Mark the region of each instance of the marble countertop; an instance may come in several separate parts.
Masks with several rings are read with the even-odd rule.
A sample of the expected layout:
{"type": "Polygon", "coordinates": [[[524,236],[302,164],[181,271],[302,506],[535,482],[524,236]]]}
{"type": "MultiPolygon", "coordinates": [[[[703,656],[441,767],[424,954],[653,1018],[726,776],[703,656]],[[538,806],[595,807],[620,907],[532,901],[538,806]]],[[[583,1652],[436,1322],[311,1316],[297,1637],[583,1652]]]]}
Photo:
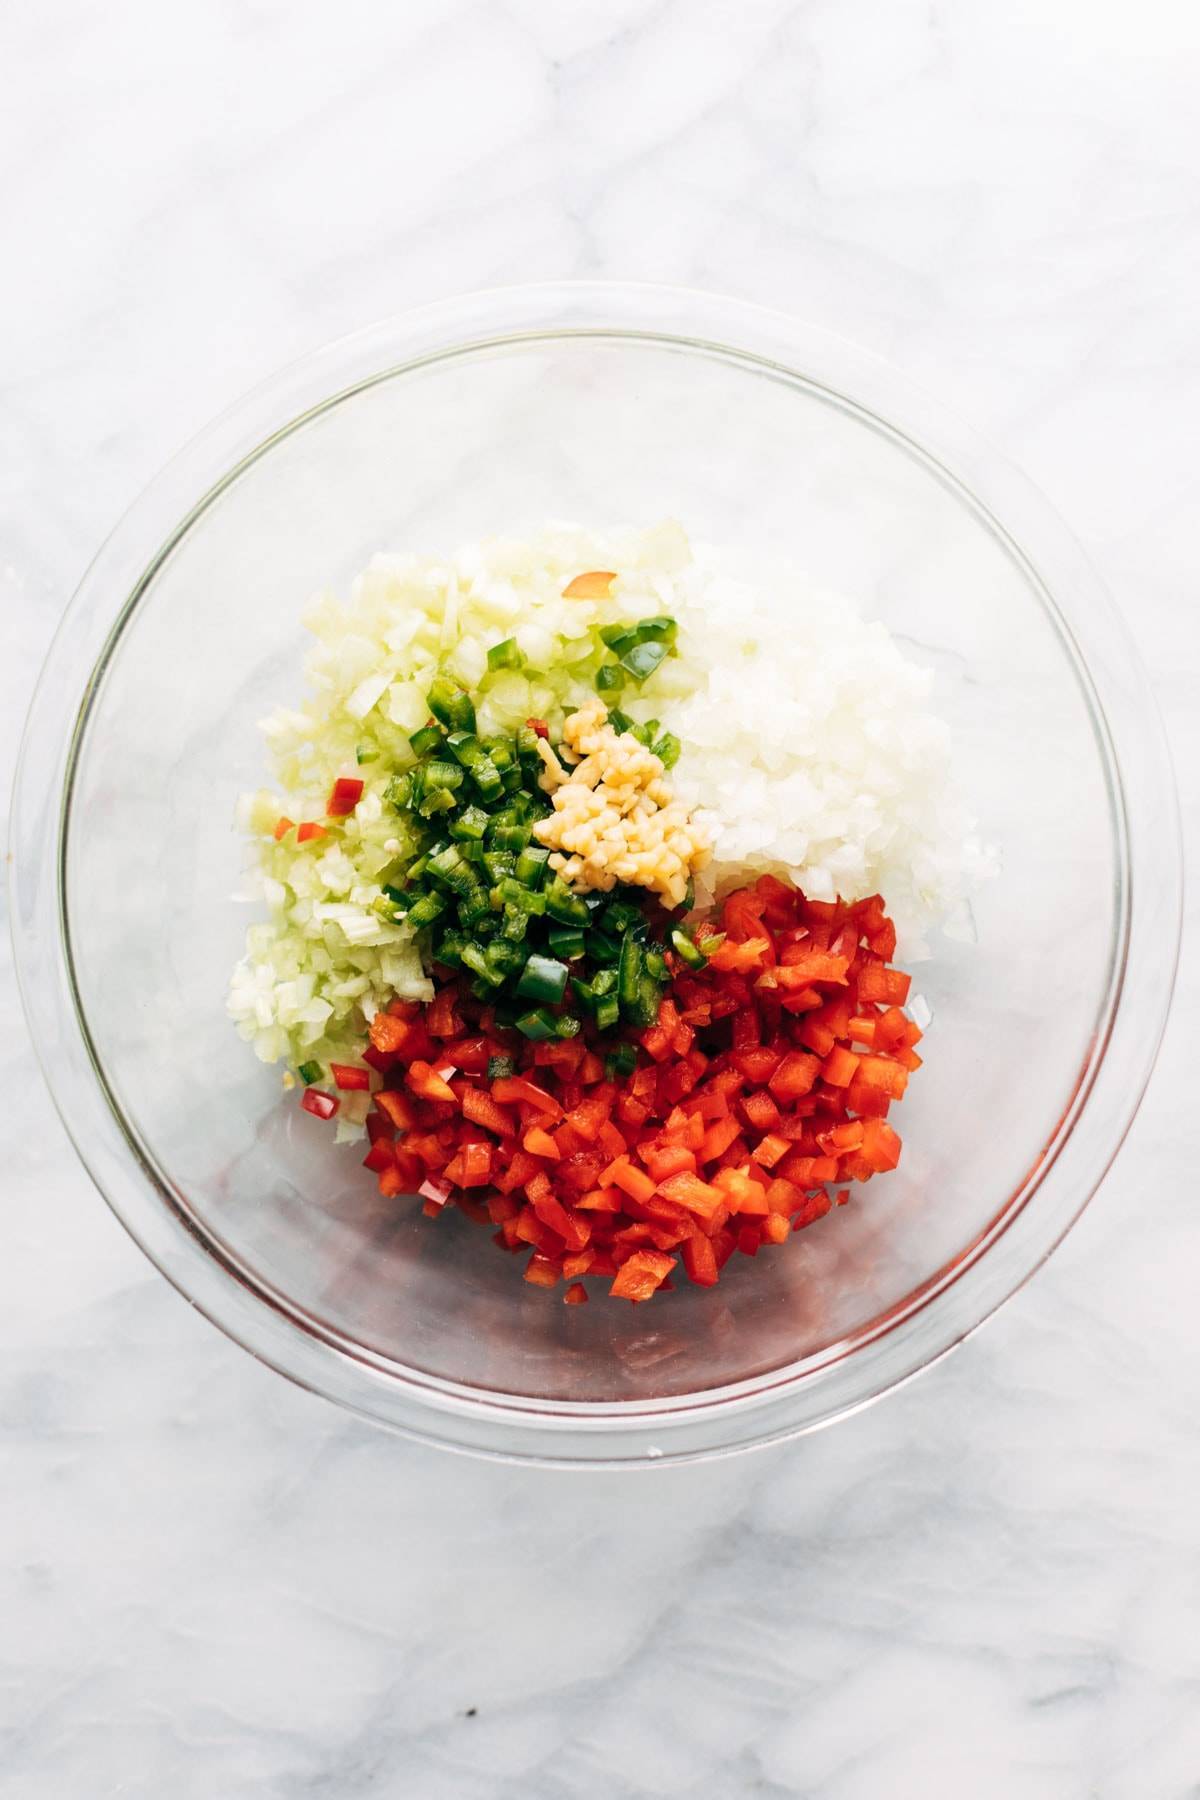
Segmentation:
{"type": "MultiPolygon", "coordinates": [[[[402,1795],[409,1800],[622,1800],[626,1796],[1179,1800],[1200,1795],[1200,1216],[1194,1204],[1196,959],[1186,948],[1173,1022],[1141,1116],[1100,1195],[1047,1269],[962,1351],[862,1417],[784,1449],[709,1467],[572,1477],[473,1463],[389,1438],[292,1389],[215,1333],[151,1271],[78,1168],[36,1073],[15,997],[7,941],[0,950],[0,1129],[5,1229],[0,1291],[0,1800],[284,1800],[402,1795]]],[[[1199,456],[1200,14],[1185,0],[955,0],[656,0],[409,0],[409,4],[46,0],[3,22],[0,338],[0,740],[11,767],[28,692],[67,597],[104,532],[161,462],[222,405],[287,357],[390,311],[472,285],[577,275],[679,280],[789,307],[879,350],[989,433],[1053,498],[1132,618],[1174,740],[1186,826],[1200,813],[1200,620],[1194,598],[1199,456]]]]}

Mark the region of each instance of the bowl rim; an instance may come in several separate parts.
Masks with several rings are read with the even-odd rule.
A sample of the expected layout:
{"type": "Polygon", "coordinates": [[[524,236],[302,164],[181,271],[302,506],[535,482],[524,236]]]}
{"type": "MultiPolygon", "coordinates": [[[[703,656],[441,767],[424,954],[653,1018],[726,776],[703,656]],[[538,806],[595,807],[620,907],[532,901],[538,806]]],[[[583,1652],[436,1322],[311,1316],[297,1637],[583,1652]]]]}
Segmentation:
{"type": "Polygon", "coordinates": [[[611,282],[565,282],[478,291],[399,314],[321,348],[268,378],[212,422],[151,481],[98,552],[63,616],[34,694],[16,771],[11,824],[11,917],[18,981],[34,1046],[62,1122],[93,1181],[136,1242],[190,1303],[265,1364],[363,1416],[447,1448],[563,1466],[610,1466],[711,1457],[797,1435],[859,1410],[940,1358],[997,1310],[1049,1256],[1100,1184],[1134,1118],[1166,1025],[1178,952],[1182,906],[1182,860],[1177,799],[1167,742],[1148,680],[1121,617],[1075,540],[1038,490],[976,432],[881,359],[828,332],[748,302],[681,288],[611,282]],[[1058,1126],[1023,1180],[974,1240],[899,1303],[841,1342],[767,1375],[664,1400],[565,1403],[470,1388],[393,1363],[306,1318],[207,1237],[121,1113],[92,1044],[73,978],[65,877],[71,784],[91,705],[122,631],[165,558],[226,487],[284,436],[366,387],[487,346],[566,336],[625,337],[715,354],[819,392],[891,437],[953,491],[1016,561],[1058,630],[1092,715],[1122,863],[1110,975],[1090,1047],[1058,1126]],[[1167,864],[1145,880],[1148,851],[1167,864]]]}

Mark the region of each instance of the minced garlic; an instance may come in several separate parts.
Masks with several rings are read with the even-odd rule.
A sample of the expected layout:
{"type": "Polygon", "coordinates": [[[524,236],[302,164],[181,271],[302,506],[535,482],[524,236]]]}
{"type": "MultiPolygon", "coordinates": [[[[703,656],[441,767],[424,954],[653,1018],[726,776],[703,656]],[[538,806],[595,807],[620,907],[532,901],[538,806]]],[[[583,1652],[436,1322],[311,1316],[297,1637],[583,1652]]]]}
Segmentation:
{"type": "Polygon", "coordinates": [[[683,803],[674,800],[661,759],[629,734],[618,734],[609,723],[607,710],[599,699],[590,701],[564,721],[563,753],[576,761],[569,770],[544,740],[538,746],[545,767],[539,783],[552,797],[554,813],[534,826],[534,836],[553,851],[548,861],[567,884],[582,888],[609,891],[619,882],[645,887],[661,895],[672,909],[683,903],[690,878],[710,860],[711,846],[683,803]]]}

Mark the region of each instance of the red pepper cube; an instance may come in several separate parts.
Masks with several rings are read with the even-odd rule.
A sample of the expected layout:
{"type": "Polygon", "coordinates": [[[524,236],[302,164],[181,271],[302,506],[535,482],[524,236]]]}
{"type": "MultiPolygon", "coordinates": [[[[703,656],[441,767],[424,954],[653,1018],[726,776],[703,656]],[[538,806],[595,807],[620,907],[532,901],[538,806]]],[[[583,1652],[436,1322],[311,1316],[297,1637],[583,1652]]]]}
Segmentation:
{"type": "Polygon", "coordinates": [[[335,1096],[314,1087],[305,1088],[301,1101],[301,1108],[318,1118],[326,1121],[333,1117],[339,1109],[340,1102],[335,1096]]]}
{"type": "Polygon", "coordinates": [[[361,798],[364,788],[364,783],[361,779],[351,778],[338,778],[334,783],[327,804],[327,817],[347,817],[355,808],[361,798]]]}
{"type": "Polygon", "coordinates": [[[329,1065],[337,1089],[344,1091],[369,1091],[370,1083],[368,1070],[334,1062],[329,1065]]]}
{"type": "Polygon", "coordinates": [[[524,1272],[524,1280],[534,1285],[545,1287],[554,1287],[560,1278],[559,1271],[554,1262],[540,1252],[535,1252],[524,1272]]]}
{"type": "Polygon", "coordinates": [[[626,1259],[619,1270],[609,1291],[612,1297],[625,1298],[635,1302],[648,1299],[661,1286],[674,1266],[676,1259],[667,1253],[651,1249],[639,1249],[626,1259]]]}

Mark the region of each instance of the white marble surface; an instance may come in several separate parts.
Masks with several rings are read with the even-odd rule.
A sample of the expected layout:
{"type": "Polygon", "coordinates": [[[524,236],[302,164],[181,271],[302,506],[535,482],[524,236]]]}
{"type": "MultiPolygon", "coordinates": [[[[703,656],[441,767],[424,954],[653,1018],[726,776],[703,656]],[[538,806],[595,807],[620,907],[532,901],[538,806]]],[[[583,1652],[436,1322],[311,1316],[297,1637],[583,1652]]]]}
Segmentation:
{"type": "MultiPolygon", "coordinates": [[[[1186,953],[1174,1021],[1143,1113],[1099,1198],[1053,1262],[981,1337],[901,1394],[816,1440],[729,1464],[640,1475],[567,1477],[468,1463],[389,1439],[292,1390],[215,1334],[150,1271],[76,1166],[31,1062],[3,949],[0,975],[3,1238],[0,1277],[0,1795],[5,1800],[224,1800],[405,1795],[406,1800],[623,1800],[624,1796],[1177,1800],[1200,1795],[1200,1217],[1194,1204],[1196,964],[1186,953]]],[[[162,460],[221,405],[285,357],[401,306],[475,284],[576,274],[684,280],[790,306],[883,352],[990,432],[1060,505],[1132,617],[1173,735],[1187,824],[1200,812],[1196,552],[1200,446],[1200,15],[1189,0],[822,0],[451,0],[322,6],[307,0],[47,1],[0,22],[0,243],[0,742],[11,764],[28,689],[67,596],[103,532],[162,460]]]]}

